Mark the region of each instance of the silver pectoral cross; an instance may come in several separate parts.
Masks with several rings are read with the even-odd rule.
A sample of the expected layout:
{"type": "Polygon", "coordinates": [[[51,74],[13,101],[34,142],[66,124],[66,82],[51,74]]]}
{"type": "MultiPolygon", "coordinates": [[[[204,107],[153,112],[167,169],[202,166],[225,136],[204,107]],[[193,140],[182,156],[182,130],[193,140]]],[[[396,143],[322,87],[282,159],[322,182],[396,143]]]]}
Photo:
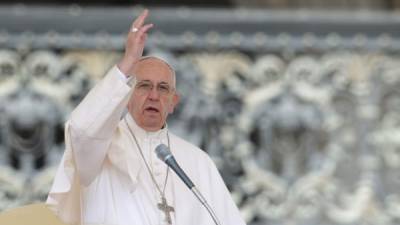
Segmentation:
{"type": "Polygon", "coordinates": [[[157,204],[159,210],[163,211],[164,212],[166,221],[168,224],[172,224],[172,221],[170,213],[175,211],[173,207],[168,205],[165,197],[162,197],[161,200],[162,202],[157,204]]]}

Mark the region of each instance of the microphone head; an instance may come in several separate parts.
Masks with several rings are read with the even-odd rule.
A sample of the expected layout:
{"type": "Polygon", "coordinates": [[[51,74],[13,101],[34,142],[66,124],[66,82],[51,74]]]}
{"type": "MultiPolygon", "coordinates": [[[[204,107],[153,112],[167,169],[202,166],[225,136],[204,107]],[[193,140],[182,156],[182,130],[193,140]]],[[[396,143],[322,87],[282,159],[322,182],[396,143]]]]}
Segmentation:
{"type": "Polygon", "coordinates": [[[167,161],[165,160],[172,155],[172,154],[169,149],[165,144],[161,144],[157,146],[155,150],[158,158],[163,161],[167,161]]]}

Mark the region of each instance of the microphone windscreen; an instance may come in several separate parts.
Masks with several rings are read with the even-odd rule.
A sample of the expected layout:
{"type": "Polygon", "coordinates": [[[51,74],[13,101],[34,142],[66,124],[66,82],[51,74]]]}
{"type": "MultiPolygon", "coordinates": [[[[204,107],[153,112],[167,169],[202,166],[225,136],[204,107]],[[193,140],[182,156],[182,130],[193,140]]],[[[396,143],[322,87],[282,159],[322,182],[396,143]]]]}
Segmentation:
{"type": "Polygon", "coordinates": [[[164,144],[161,144],[157,146],[155,150],[158,158],[163,161],[165,161],[168,156],[172,154],[171,153],[168,147],[164,144]]]}

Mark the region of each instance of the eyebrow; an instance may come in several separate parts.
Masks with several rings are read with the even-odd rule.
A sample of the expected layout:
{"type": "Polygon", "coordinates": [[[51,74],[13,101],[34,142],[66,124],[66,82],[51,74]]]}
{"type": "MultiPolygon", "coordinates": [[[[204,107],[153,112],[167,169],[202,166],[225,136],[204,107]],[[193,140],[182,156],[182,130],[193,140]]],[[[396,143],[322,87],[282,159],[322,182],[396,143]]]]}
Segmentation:
{"type": "Polygon", "coordinates": [[[161,84],[170,86],[170,84],[164,81],[163,81],[158,84],[161,84]]]}
{"type": "MultiPolygon", "coordinates": [[[[136,83],[143,83],[147,82],[150,83],[154,83],[150,80],[140,80],[136,83]]],[[[167,82],[165,81],[160,81],[162,82],[157,83],[158,86],[160,84],[172,86],[167,82]]]]}

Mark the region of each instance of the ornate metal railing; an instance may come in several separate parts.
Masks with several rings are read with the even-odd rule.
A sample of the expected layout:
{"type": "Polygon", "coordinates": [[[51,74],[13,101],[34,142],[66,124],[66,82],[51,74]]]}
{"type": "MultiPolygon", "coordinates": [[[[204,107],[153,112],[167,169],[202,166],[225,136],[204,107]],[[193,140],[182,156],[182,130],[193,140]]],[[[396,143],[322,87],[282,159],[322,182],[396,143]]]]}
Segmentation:
{"type": "MultiPolygon", "coordinates": [[[[400,224],[400,106],[399,15],[380,12],[362,12],[282,11],[172,8],[168,9],[152,9],[150,21],[156,24],[146,49],[146,54],[156,54],[167,59],[177,69],[178,89],[182,94],[182,102],[168,124],[177,133],[206,150],[213,157],[243,214],[249,224],[400,224]]],[[[82,8],[75,6],[62,8],[13,6],[0,8],[0,194],[0,210],[39,200],[45,200],[63,149],[63,124],[72,109],[93,84],[117,61],[123,48],[124,34],[131,20],[141,8],[82,8]]]]}

